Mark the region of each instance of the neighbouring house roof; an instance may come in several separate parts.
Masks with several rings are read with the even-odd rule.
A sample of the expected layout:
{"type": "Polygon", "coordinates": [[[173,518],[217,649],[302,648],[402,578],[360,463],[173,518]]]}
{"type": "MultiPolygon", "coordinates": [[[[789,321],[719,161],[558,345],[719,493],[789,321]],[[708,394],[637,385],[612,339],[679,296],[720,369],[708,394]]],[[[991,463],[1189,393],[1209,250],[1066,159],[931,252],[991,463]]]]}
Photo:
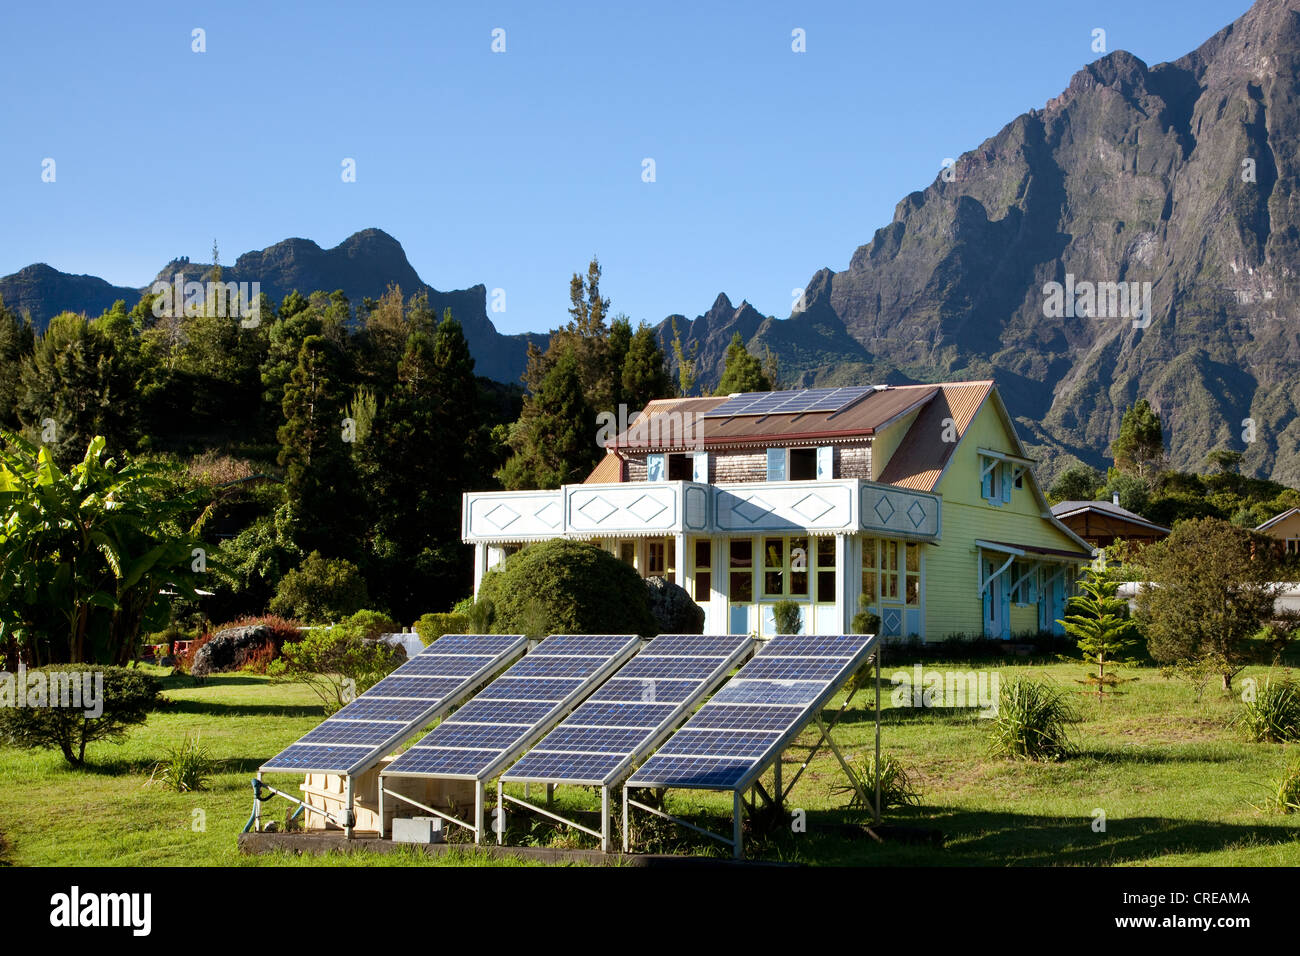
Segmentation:
{"type": "Polygon", "coordinates": [[[960,383],[946,383],[933,387],[937,393],[921,411],[890,459],[876,478],[881,482],[920,491],[934,491],[951,457],[981,407],[994,387],[991,380],[960,383]],[[955,441],[943,441],[944,431],[950,428],[955,432],[955,441]],[[952,425],[945,424],[951,418],[952,425]]]}
{"type": "Polygon", "coordinates": [[[1257,526],[1254,530],[1262,532],[1267,530],[1273,526],[1299,513],[1300,513],[1300,507],[1289,509],[1257,526]]]}
{"type": "Polygon", "coordinates": [[[1152,530],[1169,533],[1170,529],[1151,522],[1139,515],[1109,501],[1091,501],[1073,500],[1060,502],[1051,509],[1053,515],[1062,520],[1088,511],[1125,521],[1152,530]]]}
{"type": "Polygon", "coordinates": [[[925,403],[941,390],[938,386],[881,387],[838,411],[709,417],[696,421],[693,416],[703,415],[727,401],[728,396],[663,400],[651,402],[626,429],[607,444],[607,448],[634,450],[664,450],[713,447],[776,446],[869,438],[883,427],[925,403]]]}

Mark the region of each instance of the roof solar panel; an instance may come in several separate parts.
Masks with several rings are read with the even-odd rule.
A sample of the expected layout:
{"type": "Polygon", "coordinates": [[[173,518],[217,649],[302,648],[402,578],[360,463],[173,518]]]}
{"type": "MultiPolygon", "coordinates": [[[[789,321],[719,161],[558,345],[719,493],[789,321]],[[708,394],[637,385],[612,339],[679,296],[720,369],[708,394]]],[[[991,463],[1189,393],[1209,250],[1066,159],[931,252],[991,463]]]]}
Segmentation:
{"type": "Polygon", "coordinates": [[[866,635],[775,637],[629,778],[627,787],[666,787],[713,789],[746,789],[866,659],[876,638],[866,635]]]}
{"type": "Polygon", "coordinates": [[[264,772],[288,771],[354,774],[367,769],[404,740],[461,701],[495,671],[523,652],[528,640],[522,635],[444,635],[435,641],[260,768],[264,772]]]}
{"type": "Polygon", "coordinates": [[[746,635],[665,635],[652,640],[643,651],[545,737],[502,777],[503,782],[559,782],[609,786],[626,776],[635,764],[686,716],[694,705],[719,683],[750,651],[754,642],[746,635]]]}
{"type": "Polygon", "coordinates": [[[875,390],[873,386],[855,386],[853,387],[824,388],[758,393],[741,393],[728,399],[704,414],[707,418],[728,417],[747,415],[798,414],[812,412],[839,412],[852,405],[875,390]]]}
{"type": "Polygon", "coordinates": [[[386,767],[383,776],[459,777],[485,781],[514,761],[538,736],[546,732],[605,678],[634,654],[641,640],[633,635],[556,635],[543,640],[519,662],[508,669],[477,696],[386,767]]]}

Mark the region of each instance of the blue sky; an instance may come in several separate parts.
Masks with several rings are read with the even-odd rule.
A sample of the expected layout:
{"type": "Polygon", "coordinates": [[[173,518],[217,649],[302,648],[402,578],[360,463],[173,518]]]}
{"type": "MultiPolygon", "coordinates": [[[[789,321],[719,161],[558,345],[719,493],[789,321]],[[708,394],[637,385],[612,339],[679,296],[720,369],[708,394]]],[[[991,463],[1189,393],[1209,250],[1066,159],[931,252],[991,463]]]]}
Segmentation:
{"type": "Polygon", "coordinates": [[[37,261],[127,285],[143,285],[174,255],[207,261],[215,237],[227,265],[240,253],[297,235],[329,247],[371,225],[395,235],[424,280],[441,290],[481,283],[506,290],[506,311],[491,316],[502,331],[544,330],[566,319],[567,277],[598,253],[615,310],[653,323],[676,311],[694,317],[721,292],[785,318],[795,289],[822,266],[843,270],[855,248],[890,221],[897,200],[932,181],[943,159],[973,148],[1021,112],[1045,105],[1094,54],[1092,30],[1105,29],[1107,50],[1126,49],[1150,64],[1176,59],[1247,10],[1247,0],[1170,0],[1078,2],[772,3],[248,3],[6,4],[0,15],[0,129],[0,275],[37,261]],[[206,30],[206,53],[192,52],[193,28],[206,30]],[[56,182],[41,182],[43,159],[55,159],[56,182]],[[344,158],[356,160],[356,183],[340,178],[344,158]],[[806,53],[791,51],[794,29],[806,31],[806,53]],[[505,29],[505,53],[490,50],[495,28],[505,29]],[[655,183],[641,179],[645,158],[655,160],[655,183]]]}

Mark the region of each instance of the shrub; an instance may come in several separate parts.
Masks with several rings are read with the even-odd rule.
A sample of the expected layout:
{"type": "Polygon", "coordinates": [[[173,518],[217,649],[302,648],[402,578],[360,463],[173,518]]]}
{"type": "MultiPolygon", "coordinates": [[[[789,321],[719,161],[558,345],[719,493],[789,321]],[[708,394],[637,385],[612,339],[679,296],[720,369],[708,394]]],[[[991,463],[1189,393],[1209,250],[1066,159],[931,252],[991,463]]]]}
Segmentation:
{"type": "Polygon", "coordinates": [[[470,619],[466,614],[453,612],[451,613],[426,613],[416,621],[414,626],[417,634],[426,646],[444,634],[461,634],[470,633],[470,619]]]}
{"type": "Polygon", "coordinates": [[[657,633],[674,634],[703,634],[705,620],[705,610],[697,604],[685,588],[660,576],[652,576],[645,579],[649,608],[657,626],[657,633]]]}
{"type": "Polygon", "coordinates": [[[368,615],[375,612],[364,612],[367,616],[335,627],[310,629],[300,640],[284,644],[280,657],[268,666],[267,673],[276,678],[306,684],[322,700],[326,714],[331,714],[375,684],[405,660],[403,648],[389,646],[370,636],[380,624],[368,615]]]}
{"type": "Polygon", "coordinates": [[[776,634],[799,634],[802,629],[802,622],[799,604],[791,600],[777,601],[773,606],[774,625],[776,634]]]}
{"type": "Polygon", "coordinates": [[[163,787],[181,793],[206,789],[206,782],[212,771],[212,761],[208,750],[201,746],[198,738],[191,740],[188,733],[180,744],[169,750],[165,759],[155,767],[155,775],[160,768],[162,772],[160,780],[163,787]]]}
{"type": "MultiPolygon", "coordinates": [[[[185,654],[176,659],[176,667],[185,674],[192,674],[195,658],[200,647],[212,638],[212,633],[204,633],[191,642],[185,654]]],[[[201,680],[203,675],[199,675],[196,679],[201,680]]]]}
{"type": "Polygon", "coordinates": [[[1300,689],[1289,679],[1275,680],[1268,676],[1251,691],[1243,692],[1243,707],[1233,718],[1233,723],[1243,729],[1249,739],[1256,742],[1287,742],[1300,740],[1300,689]]]}
{"type": "MultiPolygon", "coordinates": [[[[906,768],[900,760],[892,754],[882,753],[880,764],[880,803],[881,811],[894,807],[919,805],[921,796],[906,768]]],[[[836,787],[834,792],[848,794],[849,799],[846,807],[858,809],[875,809],[875,752],[867,752],[854,767],[854,772],[866,793],[866,803],[856,788],[849,784],[836,787]]]]}
{"type": "Polygon", "coordinates": [[[869,598],[865,595],[859,595],[859,609],[852,619],[852,630],[857,634],[879,634],[881,623],[880,617],[869,610],[869,598]]]}
{"type": "Polygon", "coordinates": [[[359,610],[349,616],[338,625],[342,632],[347,637],[370,641],[377,640],[381,635],[399,632],[401,627],[394,619],[382,612],[371,610],[359,610]]]}
{"type": "MultiPolygon", "coordinates": [[[[144,722],[148,713],[159,701],[160,684],[155,678],[134,668],[116,667],[98,667],[86,664],[49,665],[26,672],[27,684],[25,706],[16,706],[16,679],[7,674],[0,684],[0,739],[17,747],[58,749],[71,766],[84,765],[86,745],[99,740],[121,741],[130,726],[144,722]],[[66,676],[79,683],[83,693],[79,707],[62,706],[51,698],[59,696],[53,689],[56,684],[66,686],[66,676]],[[37,674],[44,704],[31,707],[37,674]],[[91,677],[90,694],[84,694],[84,680],[91,677]]],[[[69,693],[68,702],[77,703],[77,698],[69,693]]]]}
{"type": "Polygon", "coordinates": [[[1269,799],[1266,808],[1278,813],[1285,814],[1300,812],[1300,762],[1293,762],[1285,768],[1281,777],[1271,790],[1269,799]]]}
{"type": "Polygon", "coordinates": [[[297,567],[282,578],[270,604],[270,610],[275,614],[291,617],[311,623],[331,623],[361,610],[370,601],[365,581],[356,565],[343,559],[327,559],[314,551],[297,567]]]}
{"type": "Polygon", "coordinates": [[[1047,684],[1026,678],[1018,678],[1000,686],[997,715],[993,718],[990,736],[991,751],[996,756],[1034,760],[1060,760],[1072,751],[1065,725],[1074,720],[1074,715],[1063,693],[1047,684]]]}
{"type": "Polygon", "coordinates": [[[633,633],[649,637],[658,631],[649,609],[646,586],[635,570],[609,553],[589,543],[556,539],[529,545],[506,560],[503,567],[486,574],[480,588],[480,603],[490,602],[496,613],[490,629],[495,633],[521,633],[535,638],[554,633],[633,633]]]}

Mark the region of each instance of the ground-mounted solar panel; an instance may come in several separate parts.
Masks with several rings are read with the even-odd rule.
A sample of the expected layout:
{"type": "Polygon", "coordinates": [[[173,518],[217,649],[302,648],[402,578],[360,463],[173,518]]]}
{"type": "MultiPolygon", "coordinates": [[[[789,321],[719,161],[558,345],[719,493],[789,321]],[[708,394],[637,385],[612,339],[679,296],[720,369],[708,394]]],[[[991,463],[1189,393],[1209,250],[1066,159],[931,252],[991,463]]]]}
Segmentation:
{"type": "Polygon", "coordinates": [[[384,769],[383,777],[442,777],[483,781],[495,776],[636,653],[641,640],[634,635],[556,635],[545,638],[519,662],[513,665],[471,700],[384,769]]]}
{"type": "Polygon", "coordinates": [[[747,635],[663,635],[652,640],[637,657],[622,667],[617,674],[540,741],[502,776],[502,782],[579,784],[609,787],[617,783],[692,711],[693,707],[735,668],[751,650],[754,642],[747,635]]]}
{"type": "Polygon", "coordinates": [[[869,657],[875,637],[871,635],[776,636],[629,778],[627,787],[746,790],[838,690],[869,657]]]}
{"type": "Polygon", "coordinates": [[[261,767],[262,772],[282,771],[355,774],[369,767],[418,730],[453,707],[490,676],[522,653],[528,640],[522,635],[445,635],[434,642],[261,767]]]}

